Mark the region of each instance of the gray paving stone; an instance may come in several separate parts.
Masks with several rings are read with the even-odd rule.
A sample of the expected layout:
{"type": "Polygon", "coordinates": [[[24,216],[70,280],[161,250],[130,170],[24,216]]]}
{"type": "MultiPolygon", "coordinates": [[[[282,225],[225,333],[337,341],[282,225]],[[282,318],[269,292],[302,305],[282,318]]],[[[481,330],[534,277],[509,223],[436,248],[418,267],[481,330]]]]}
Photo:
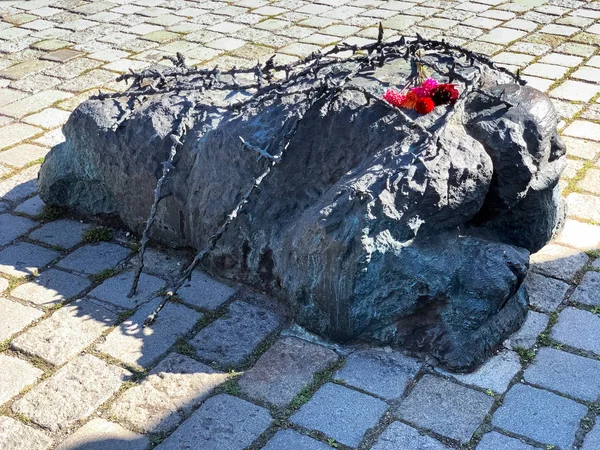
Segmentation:
{"type": "Polygon", "coordinates": [[[600,226],[580,222],[568,219],[563,230],[557,239],[557,242],[582,250],[587,250],[600,249],[600,226]]]}
{"type": "Polygon", "coordinates": [[[389,352],[379,349],[354,352],[347,359],[346,365],[335,374],[335,379],[388,400],[399,398],[403,393],[409,383],[421,368],[421,364],[416,360],[394,351],[389,352]]]}
{"type": "Polygon", "coordinates": [[[544,331],[549,321],[548,315],[529,310],[526,320],[522,327],[515,333],[508,338],[504,343],[505,347],[513,350],[519,347],[526,348],[530,348],[535,345],[538,335],[544,331]]]}
{"type": "Polygon", "coordinates": [[[444,375],[453,377],[462,383],[477,386],[484,389],[491,389],[493,392],[501,394],[505,392],[509,384],[516,374],[521,370],[521,366],[519,357],[515,352],[505,350],[487,360],[484,364],[475,371],[468,374],[454,374],[440,370],[444,375]]]}
{"type": "Polygon", "coordinates": [[[0,311],[2,314],[2,320],[0,320],[0,342],[8,339],[13,335],[21,330],[43,315],[43,313],[37,309],[14,302],[0,296],[0,311]]]}
{"type": "Polygon", "coordinates": [[[387,409],[387,404],[380,400],[333,383],[327,383],[319,389],[309,401],[301,407],[299,411],[290,418],[291,422],[309,429],[320,431],[339,442],[350,447],[357,447],[368,430],[376,425],[379,420],[387,409]]]}
{"type": "Polygon", "coordinates": [[[80,243],[83,237],[83,233],[88,229],[91,228],[90,225],[67,219],[60,219],[46,224],[33,232],[29,236],[31,239],[62,248],[69,249],[80,243]]]}
{"type": "Polygon", "coordinates": [[[436,450],[449,450],[450,448],[435,439],[421,433],[417,430],[403,423],[396,421],[391,424],[381,435],[371,450],[397,450],[401,449],[436,450]]]}
{"type": "Polygon", "coordinates": [[[597,450],[600,446],[600,422],[597,421],[594,427],[586,436],[583,443],[581,450],[597,450]]]}
{"type": "Polygon", "coordinates": [[[0,252],[0,272],[16,277],[24,277],[28,275],[37,274],[38,271],[60,255],[57,251],[52,250],[25,242],[21,242],[8,247],[0,252]]]}
{"type": "Polygon", "coordinates": [[[29,219],[22,217],[6,213],[7,214],[0,214],[0,246],[6,245],[28,232],[31,229],[37,225],[37,223],[29,219]]]}
{"type": "Polygon", "coordinates": [[[98,418],[92,420],[71,435],[56,448],[56,450],[145,450],[149,444],[149,439],[146,437],[128,430],[117,424],[103,419],[98,418]]]}
{"type": "Polygon", "coordinates": [[[331,447],[323,443],[290,429],[287,429],[279,431],[271,438],[263,449],[264,450],[330,450],[331,447]]]}
{"type": "Polygon", "coordinates": [[[54,431],[61,427],[68,427],[77,421],[85,418],[93,413],[95,409],[111,397],[119,388],[122,382],[126,380],[130,373],[122,368],[110,365],[91,355],[85,355],[77,358],[60,369],[51,377],[35,387],[12,405],[12,411],[26,416],[39,425],[54,431]]]}
{"type": "Polygon", "coordinates": [[[228,450],[241,450],[246,448],[263,432],[268,428],[272,420],[268,410],[238,398],[222,394],[207,400],[200,408],[160,445],[155,450],[180,450],[186,448],[194,448],[228,450]]]}
{"type": "Polygon", "coordinates": [[[531,269],[541,274],[561,279],[567,281],[573,278],[579,270],[581,270],[587,262],[588,258],[586,254],[575,249],[553,244],[545,246],[541,251],[531,255],[531,269]]]}
{"type": "Polygon", "coordinates": [[[15,210],[17,212],[23,213],[33,217],[35,217],[42,213],[43,209],[45,205],[38,195],[37,195],[25,201],[16,207],[15,210]]]}
{"type": "Polygon", "coordinates": [[[91,282],[84,278],[56,269],[50,269],[43,272],[31,281],[19,286],[11,292],[11,296],[42,306],[49,306],[72,298],[78,295],[90,286],[91,282]]]}
{"type": "Polygon", "coordinates": [[[43,371],[35,367],[28,362],[20,359],[3,354],[0,354],[0,385],[2,388],[0,391],[0,406],[20,393],[25,387],[34,383],[43,375],[43,371]]]}
{"type": "Polygon", "coordinates": [[[202,318],[202,314],[179,304],[168,302],[160,313],[159,317],[151,326],[143,327],[143,322],[159,303],[161,299],[157,298],[141,307],[133,316],[123,322],[107,336],[105,341],[97,346],[98,350],[133,366],[145,367],[151,364],[171,347],[179,337],[189,332],[198,320],[202,318]]]}
{"type": "Polygon", "coordinates": [[[494,402],[493,398],[483,393],[464,387],[441,378],[430,375],[425,375],[401,404],[396,413],[398,417],[417,426],[434,431],[439,434],[464,443],[469,441],[475,431],[483,421],[494,402]]]}
{"type": "MultiPolygon", "coordinates": [[[[178,277],[182,271],[188,264],[189,255],[185,252],[169,251],[168,253],[151,248],[147,248],[144,257],[144,272],[157,276],[168,277],[178,277]]],[[[134,268],[138,268],[139,255],[135,255],[130,261],[128,265],[134,268]]],[[[196,275],[195,271],[192,276],[192,280],[196,275]]],[[[177,295],[181,295],[181,290],[179,290],[177,295]]]]}
{"type": "Polygon", "coordinates": [[[560,392],[574,398],[592,402],[597,401],[600,396],[600,378],[598,374],[600,370],[600,361],[595,360],[550,348],[541,348],[538,353],[533,364],[524,372],[524,378],[527,382],[556,391],[560,392]]]}
{"type": "Polygon", "coordinates": [[[587,413],[586,407],[573,401],[546,391],[516,383],[506,395],[502,405],[495,413],[492,419],[492,425],[513,433],[530,438],[544,444],[559,446],[566,449],[571,447],[574,442],[576,432],[580,422],[587,413]]]}
{"type": "Polygon", "coordinates": [[[145,433],[152,432],[157,433],[171,431],[192,411],[199,406],[214,389],[229,378],[227,374],[218,372],[203,364],[183,355],[172,353],[150,372],[149,376],[138,385],[126,391],[112,406],[110,414],[118,418],[120,422],[131,428],[139,430],[145,433]]]}
{"type": "Polygon", "coordinates": [[[96,244],[90,244],[79,248],[58,262],[57,266],[76,272],[88,274],[95,274],[105,270],[113,268],[129,255],[130,250],[112,243],[101,242],[96,244]]]}
{"type": "Polygon", "coordinates": [[[0,163],[6,164],[17,168],[21,168],[30,163],[46,156],[49,150],[46,148],[35,145],[27,144],[22,144],[0,152],[0,163]]]}
{"type": "Polygon", "coordinates": [[[572,301],[594,306],[600,305],[600,273],[591,271],[590,272],[586,272],[582,280],[579,285],[571,295],[570,300],[572,301]]]}
{"type": "Polygon", "coordinates": [[[545,312],[553,312],[561,304],[569,287],[567,283],[539,274],[533,272],[529,272],[526,277],[524,282],[529,294],[529,301],[531,305],[545,312]]]}
{"type": "Polygon", "coordinates": [[[585,350],[600,354],[600,317],[592,313],[574,308],[569,307],[560,312],[558,323],[551,329],[551,337],[556,340],[564,344],[585,350]]]}
{"type": "Polygon", "coordinates": [[[259,344],[272,332],[276,330],[280,323],[279,317],[266,309],[254,306],[244,302],[236,301],[229,306],[228,314],[202,329],[189,343],[196,349],[198,357],[210,361],[214,361],[224,365],[232,365],[239,364],[250,355],[259,344]]]}
{"type": "Polygon", "coordinates": [[[9,286],[9,282],[8,280],[4,278],[0,278],[0,293],[4,292],[9,286]]]}
{"type": "Polygon", "coordinates": [[[11,343],[11,347],[28,354],[37,356],[54,365],[61,365],[90,345],[104,332],[117,321],[118,315],[90,299],[84,298],[61,308],[49,317],[16,338],[11,343]]]}
{"type": "Polygon", "coordinates": [[[142,273],[135,296],[127,298],[131,288],[135,272],[127,271],[110,278],[92,290],[89,295],[112,305],[125,309],[131,309],[135,308],[140,304],[151,300],[153,295],[165,285],[164,281],[153,276],[142,273]]]}
{"type": "Polygon", "coordinates": [[[18,449],[37,450],[47,450],[52,444],[52,440],[42,432],[25,425],[18,421],[12,418],[4,416],[0,416],[0,450],[14,450],[18,449]]]}
{"type": "Polygon", "coordinates": [[[508,437],[497,432],[493,431],[492,432],[485,434],[476,448],[476,450],[536,450],[535,448],[514,438],[508,437]]]}
{"type": "Polygon", "coordinates": [[[286,406],[306,386],[312,382],[314,374],[325,369],[338,360],[338,355],[334,352],[321,346],[293,337],[288,337],[279,341],[263,354],[252,369],[246,372],[239,382],[242,391],[252,398],[258,399],[282,407],[286,406]]]}
{"type": "Polygon", "coordinates": [[[213,310],[219,307],[235,293],[237,289],[228,286],[211,278],[199,271],[194,271],[191,281],[185,283],[178,291],[178,295],[184,301],[192,305],[202,308],[213,310]]]}

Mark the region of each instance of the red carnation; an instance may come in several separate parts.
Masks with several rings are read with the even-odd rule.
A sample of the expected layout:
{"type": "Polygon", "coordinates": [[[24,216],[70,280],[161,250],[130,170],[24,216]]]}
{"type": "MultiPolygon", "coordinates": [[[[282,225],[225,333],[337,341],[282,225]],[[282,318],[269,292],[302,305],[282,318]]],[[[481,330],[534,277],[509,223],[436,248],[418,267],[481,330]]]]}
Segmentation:
{"type": "Polygon", "coordinates": [[[391,89],[388,89],[383,95],[383,99],[385,100],[393,106],[398,108],[402,106],[403,101],[405,100],[405,96],[402,94],[391,89]]]}
{"type": "Polygon", "coordinates": [[[450,104],[454,104],[457,100],[459,96],[459,92],[458,91],[453,84],[440,84],[431,91],[431,98],[436,105],[450,104]]]}
{"type": "Polygon", "coordinates": [[[421,114],[427,114],[431,112],[435,108],[435,104],[433,100],[431,98],[427,97],[422,97],[417,100],[415,108],[418,113],[421,114]]]}

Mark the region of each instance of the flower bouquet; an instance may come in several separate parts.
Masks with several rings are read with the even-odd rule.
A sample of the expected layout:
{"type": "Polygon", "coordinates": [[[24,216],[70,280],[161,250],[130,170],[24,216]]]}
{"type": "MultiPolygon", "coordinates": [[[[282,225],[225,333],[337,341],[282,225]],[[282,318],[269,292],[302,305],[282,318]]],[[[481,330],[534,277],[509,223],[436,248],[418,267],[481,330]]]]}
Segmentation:
{"type": "Polygon", "coordinates": [[[415,109],[418,114],[429,114],[437,105],[454,104],[459,97],[459,93],[454,84],[446,83],[438,83],[434,78],[426,78],[420,85],[412,88],[407,91],[407,86],[400,91],[389,89],[383,94],[383,99],[393,106],[408,109],[415,109]]]}

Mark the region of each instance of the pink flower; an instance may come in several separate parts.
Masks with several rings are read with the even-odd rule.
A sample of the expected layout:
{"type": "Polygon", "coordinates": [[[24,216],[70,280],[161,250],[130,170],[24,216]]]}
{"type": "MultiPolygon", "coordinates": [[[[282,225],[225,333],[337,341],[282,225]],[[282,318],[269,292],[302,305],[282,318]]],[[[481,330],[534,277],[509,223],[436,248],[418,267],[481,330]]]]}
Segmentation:
{"type": "Polygon", "coordinates": [[[395,107],[401,107],[406,97],[400,93],[392,89],[388,89],[383,95],[383,99],[395,107]]]}
{"type": "Polygon", "coordinates": [[[410,90],[417,95],[418,98],[426,97],[430,97],[431,91],[438,86],[438,81],[432,78],[427,78],[421,85],[410,90]]]}

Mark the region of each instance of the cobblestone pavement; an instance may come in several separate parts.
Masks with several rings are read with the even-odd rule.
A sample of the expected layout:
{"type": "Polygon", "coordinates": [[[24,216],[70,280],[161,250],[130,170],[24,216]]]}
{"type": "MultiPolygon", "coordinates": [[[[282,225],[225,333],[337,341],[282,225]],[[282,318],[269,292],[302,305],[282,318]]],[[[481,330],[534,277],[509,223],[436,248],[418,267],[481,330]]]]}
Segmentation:
{"type": "Polygon", "coordinates": [[[306,450],[343,449],[408,450],[475,449],[479,450],[600,449],[600,225],[600,2],[565,0],[470,0],[280,0],[200,1],[166,0],[55,0],[3,1],[0,8],[0,450],[85,449],[231,449],[306,450]],[[520,72],[535,87],[549,93],[562,117],[561,130],[568,147],[569,164],[562,181],[571,216],[561,237],[532,258],[532,271],[526,281],[531,294],[531,311],[523,328],[481,369],[470,375],[452,375],[390,349],[338,348],[306,337],[270,308],[270,301],[197,273],[174,303],[169,303],[153,327],[142,329],[140,324],[158,300],[155,296],[189,259],[189,254],[151,251],[135,304],[125,297],[132,277],[135,243],[128,235],[71,219],[44,205],[36,195],[36,175],[43,156],[62,139],[60,127],[78,104],[97,91],[123,89],[114,80],[119,73],[140,69],[180,50],[192,64],[250,66],[276,52],[283,62],[342,41],[361,44],[375,37],[381,20],[388,38],[404,33],[445,39],[493,57],[495,61],[520,72]]]}

